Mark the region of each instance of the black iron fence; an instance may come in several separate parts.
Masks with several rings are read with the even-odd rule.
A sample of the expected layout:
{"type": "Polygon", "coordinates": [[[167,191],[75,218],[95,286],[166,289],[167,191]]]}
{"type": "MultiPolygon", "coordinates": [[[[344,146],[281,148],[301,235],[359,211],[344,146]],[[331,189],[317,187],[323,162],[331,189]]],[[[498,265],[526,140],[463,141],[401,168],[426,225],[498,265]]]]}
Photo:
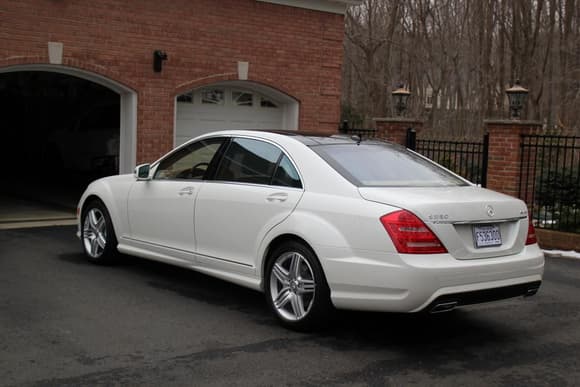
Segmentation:
{"type": "Polygon", "coordinates": [[[487,182],[487,173],[489,136],[486,132],[481,142],[422,139],[417,139],[414,130],[410,129],[407,133],[407,147],[417,152],[442,165],[472,182],[480,185],[486,188],[487,182]]]}
{"type": "Polygon", "coordinates": [[[576,233],[580,233],[580,137],[543,135],[523,135],[521,143],[521,163],[519,195],[530,206],[531,216],[536,227],[576,233]]]}

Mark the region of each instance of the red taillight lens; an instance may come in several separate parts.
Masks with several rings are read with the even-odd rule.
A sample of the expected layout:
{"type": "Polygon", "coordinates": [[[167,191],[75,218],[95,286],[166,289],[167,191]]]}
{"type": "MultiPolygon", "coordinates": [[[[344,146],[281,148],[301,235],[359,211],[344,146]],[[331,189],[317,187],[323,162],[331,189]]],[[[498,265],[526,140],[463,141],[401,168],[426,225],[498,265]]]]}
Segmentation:
{"type": "Polygon", "coordinates": [[[534,226],[531,219],[528,219],[528,229],[527,236],[525,244],[528,245],[534,244],[537,243],[537,239],[534,226]]]}
{"type": "Polygon", "coordinates": [[[401,210],[383,216],[379,219],[391,238],[396,248],[399,253],[416,254],[431,254],[446,253],[447,251],[435,234],[415,215],[405,210],[401,210]]]}

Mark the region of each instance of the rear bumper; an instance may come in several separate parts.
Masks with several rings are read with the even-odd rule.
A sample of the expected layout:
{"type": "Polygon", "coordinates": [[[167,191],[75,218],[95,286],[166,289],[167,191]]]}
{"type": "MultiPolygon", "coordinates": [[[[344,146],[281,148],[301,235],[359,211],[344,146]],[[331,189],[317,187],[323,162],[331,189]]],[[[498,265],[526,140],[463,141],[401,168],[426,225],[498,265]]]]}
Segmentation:
{"type": "Polygon", "coordinates": [[[416,312],[429,309],[438,303],[447,302],[457,302],[457,306],[503,299],[528,294],[530,289],[537,289],[542,280],[544,265],[544,255],[536,244],[524,248],[520,253],[502,257],[467,260],[457,260],[448,254],[426,255],[411,255],[389,254],[371,251],[345,251],[335,248],[322,248],[317,250],[331,290],[331,299],[336,308],[347,309],[399,312],[416,312]]]}
{"type": "Polygon", "coordinates": [[[533,281],[533,282],[501,287],[466,292],[447,294],[438,297],[429,304],[424,310],[430,313],[444,312],[460,306],[489,302],[522,296],[526,297],[535,295],[541,286],[541,281],[533,281]]]}

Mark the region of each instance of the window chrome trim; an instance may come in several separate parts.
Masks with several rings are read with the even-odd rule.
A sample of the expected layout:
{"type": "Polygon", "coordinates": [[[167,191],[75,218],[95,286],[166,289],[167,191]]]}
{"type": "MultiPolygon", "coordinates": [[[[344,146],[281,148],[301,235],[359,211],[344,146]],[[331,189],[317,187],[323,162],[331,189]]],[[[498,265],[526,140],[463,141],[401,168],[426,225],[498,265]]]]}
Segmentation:
{"type": "Polygon", "coordinates": [[[288,186],[273,185],[265,184],[253,183],[245,182],[241,182],[225,180],[220,180],[214,179],[212,180],[204,180],[204,182],[209,183],[214,183],[234,185],[250,186],[254,187],[269,188],[274,190],[279,189],[285,190],[286,189],[298,191],[304,191],[304,188],[300,188],[288,186]]]}

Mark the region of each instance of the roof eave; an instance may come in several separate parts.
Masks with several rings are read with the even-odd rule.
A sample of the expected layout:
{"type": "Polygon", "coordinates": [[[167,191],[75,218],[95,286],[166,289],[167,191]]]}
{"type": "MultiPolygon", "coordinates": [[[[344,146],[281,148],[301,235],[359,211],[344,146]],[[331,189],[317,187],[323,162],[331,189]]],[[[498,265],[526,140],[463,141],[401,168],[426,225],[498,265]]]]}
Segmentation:
{"type": "Polygon", "coordinates": [[[271,3],[288,6],[309,9],[338,14],[345,14],[347,7],[354,5],[360,5],[363,0],[256,0],[258,1],[271,3]]]}

